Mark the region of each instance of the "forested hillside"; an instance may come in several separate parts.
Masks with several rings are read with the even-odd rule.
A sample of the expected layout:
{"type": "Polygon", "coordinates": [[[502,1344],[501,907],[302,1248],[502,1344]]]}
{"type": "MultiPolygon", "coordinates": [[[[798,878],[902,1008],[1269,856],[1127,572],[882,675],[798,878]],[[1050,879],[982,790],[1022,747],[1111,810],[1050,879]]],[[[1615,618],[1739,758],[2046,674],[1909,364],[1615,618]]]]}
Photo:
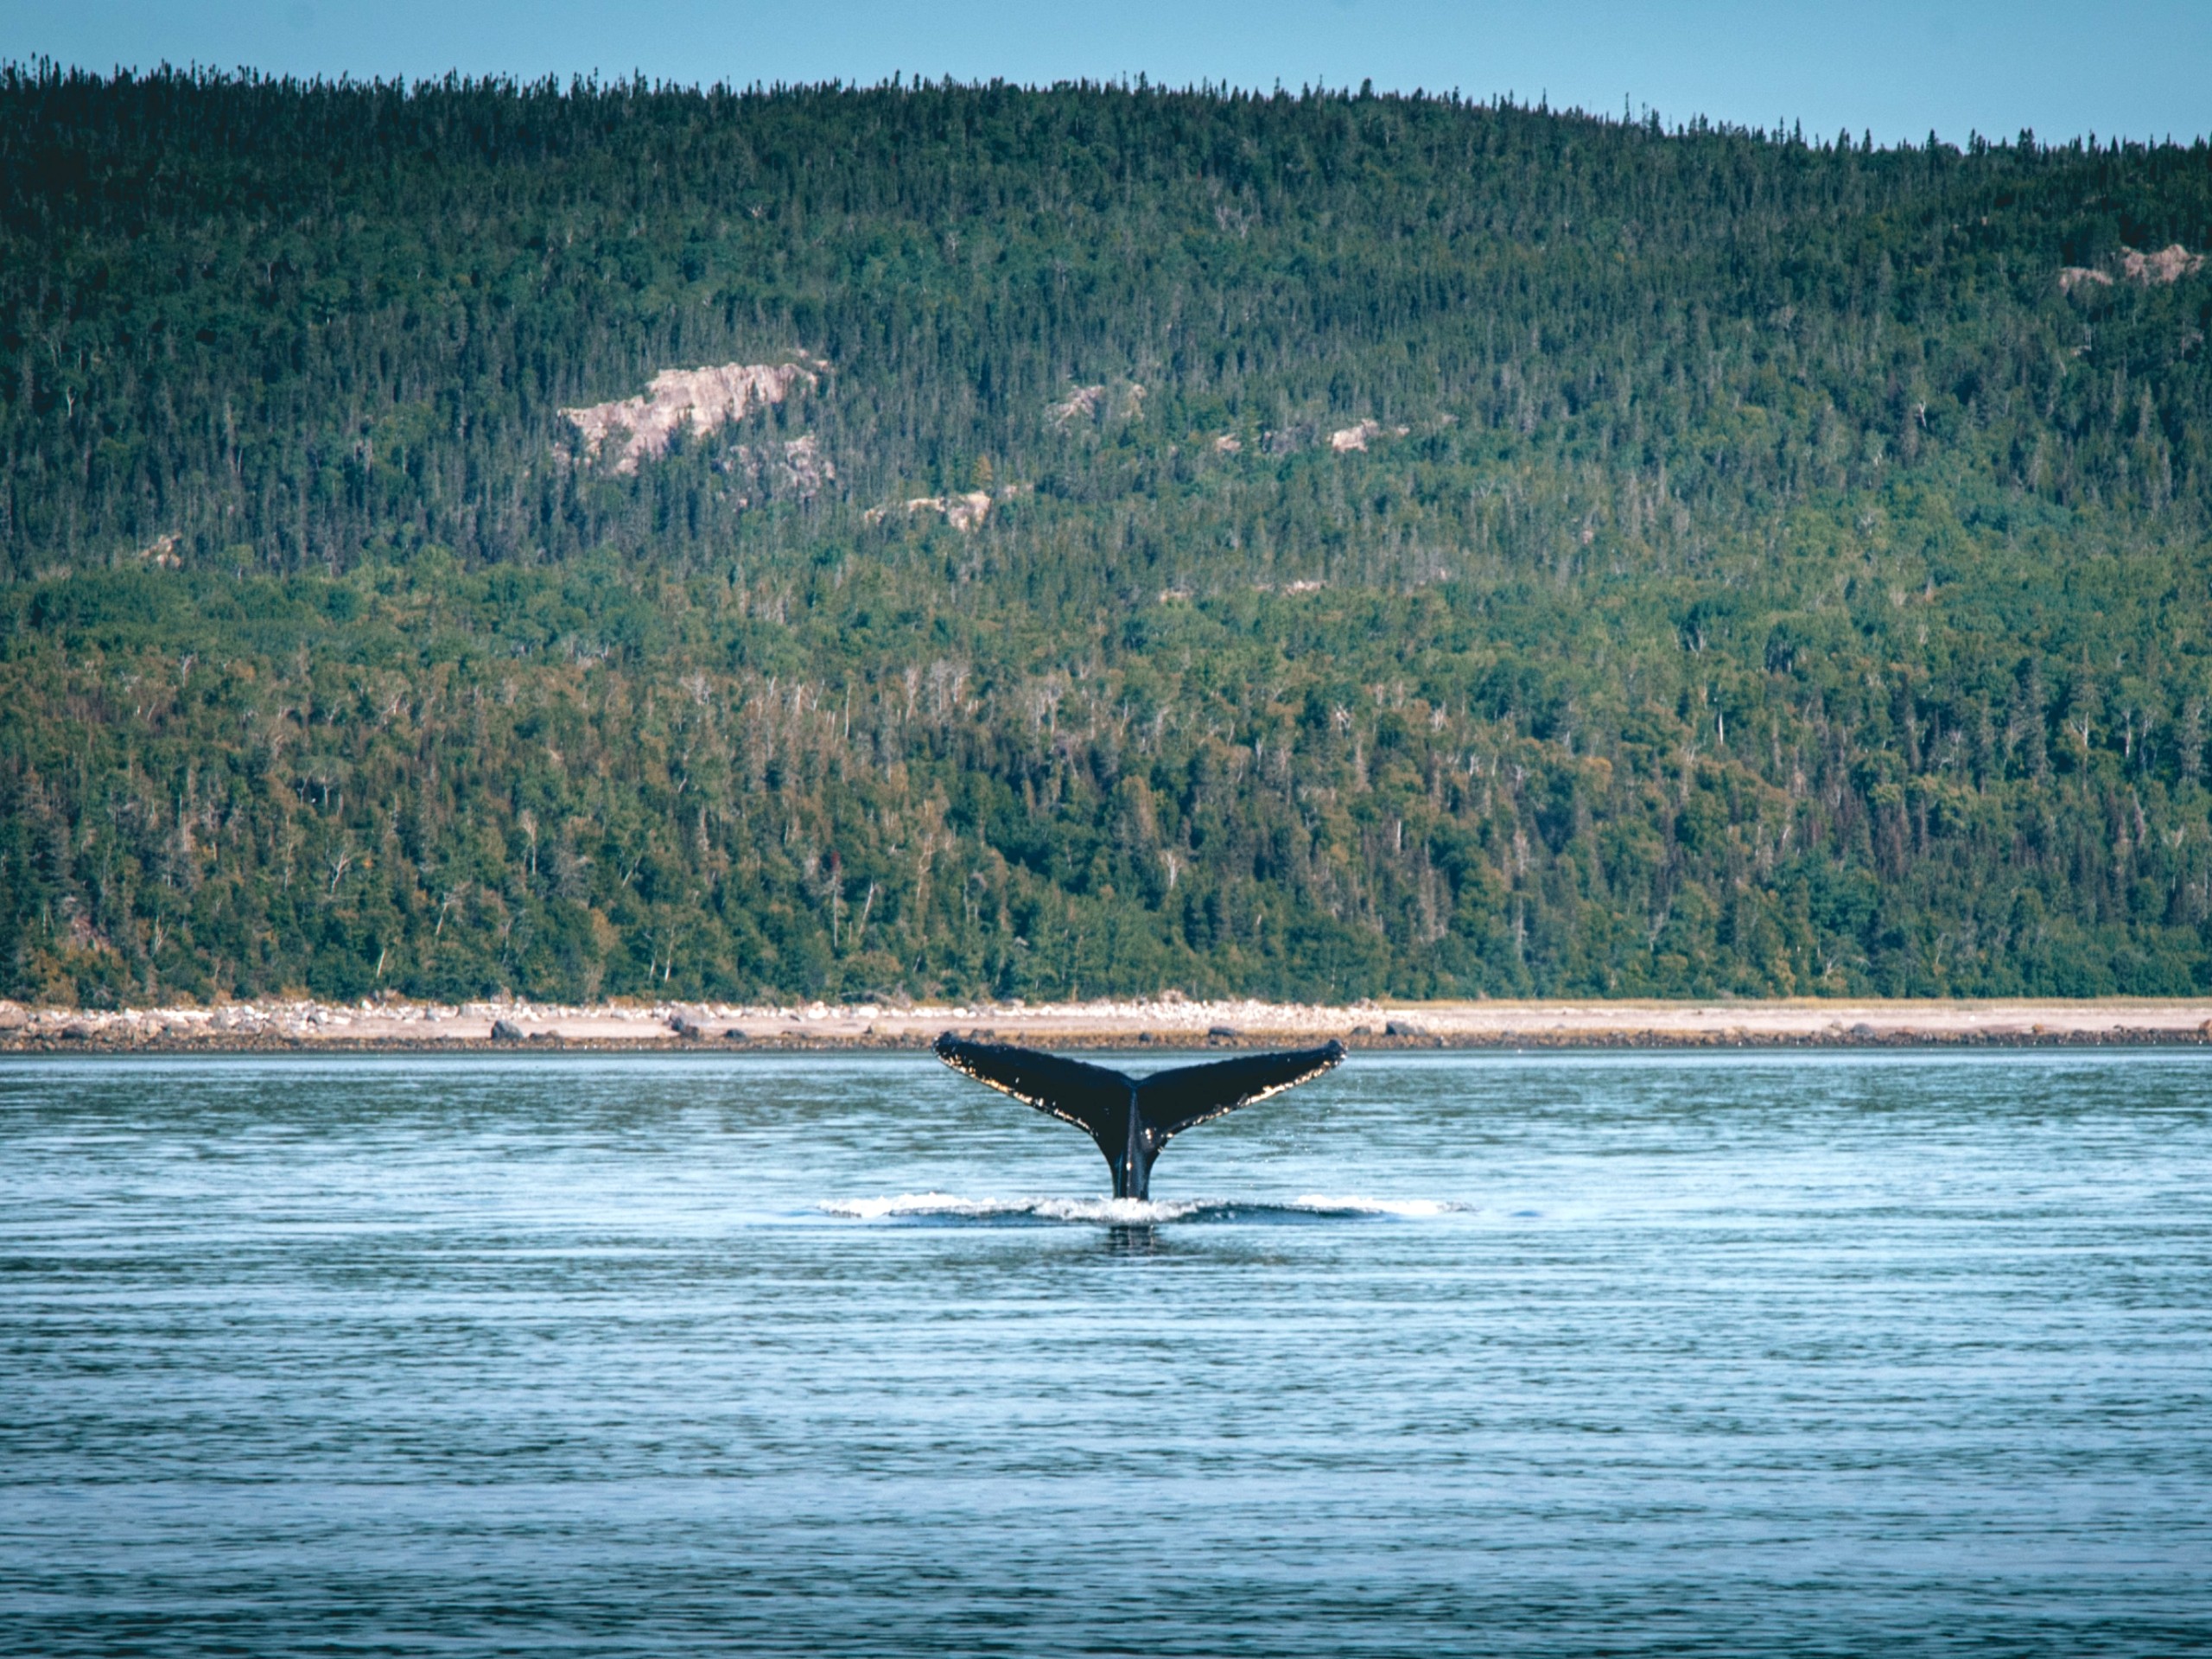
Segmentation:
{"type": "Polygon", "coordinates": [[[177,74],[115,81],[17,67],[0,91],[0,995],[105,1004],[246,994],[1065,995],[1175,988],[1278,995],[2161,993],[2212,989],[2212,735],[2211,149],[2016,141],[1900,148],[1420,98],[929,86],[705,93],[633,86],[321,86],[177,74]],[[657,375],[729,365],[746,412],[635,446],[563,412],[652,396],[657,375]]]}

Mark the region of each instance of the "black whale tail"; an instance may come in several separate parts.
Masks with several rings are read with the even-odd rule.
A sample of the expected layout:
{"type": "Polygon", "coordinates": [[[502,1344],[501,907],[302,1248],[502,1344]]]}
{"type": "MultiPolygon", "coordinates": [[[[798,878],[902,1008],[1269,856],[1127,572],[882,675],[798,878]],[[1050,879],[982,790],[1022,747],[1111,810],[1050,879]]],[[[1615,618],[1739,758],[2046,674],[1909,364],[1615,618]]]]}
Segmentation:
{"type": "Polygon", "coordinates": [[[1347,1052],[1339,1041],[1306,1050],[1276,1052],[1163,1071],[1139,1079],[1111,1069],[1022,1047],[966,1041],[947,1033],[936,1040],[933,1051],[947,1065],[1040,1110],[1074,1124],[1090,1133],[1112,1169],[1116,1198],[1146,1198],[1151,1166],[1167,1141],[1179,1132],[1281,1092],[1338,1065],[1347,1052]]]}

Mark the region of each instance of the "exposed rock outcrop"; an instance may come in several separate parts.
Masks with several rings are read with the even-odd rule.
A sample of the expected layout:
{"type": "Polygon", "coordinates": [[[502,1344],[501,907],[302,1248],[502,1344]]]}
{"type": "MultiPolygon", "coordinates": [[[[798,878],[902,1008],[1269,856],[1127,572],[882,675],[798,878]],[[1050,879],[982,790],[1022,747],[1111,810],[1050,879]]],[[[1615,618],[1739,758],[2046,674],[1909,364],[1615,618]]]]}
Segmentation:
{"type": "MultiPolygon", "coordinates": [[[[814,435],[807,434],[776,445],[734,445],[727,456],[715,462],[715,470],[742,479],[748,486],[801,500],[812,500],[836,475],[834,462],[821,451],[814,435]]],[[[740,496],[740,506],[751,505],[750,496],[740,496]]]]}
{"type": "Polygon", "coordinates": [[[580,431],[586,458],[596,459],[610,440],[617,442],[619,453],[613,469],[618,474],[633,474],[642,461],[664,455],[677,432],[688,429],[709,430],[741,418],[755,409],[782,402],[801,382],[809,391],[819,386],[818,370],[828,365],[801,356],[798,360],[772,365],[734,364],[687,370],[665,370],[653,378],[645,395],[607,404],[562,409],[561,413],[580,431]]]}
{"type": "MultiPolygon", "coordinates": [[[[2123,246],[2120,251],[2120,275],[2144,287],[2168,285],[2200,272],[2206,262],[2205,254],[2191,252],[2177,242],[2158,251],[2146,252],[2123,246]]],[[[2094,267],[2069,266],[2062,268],[2057,277],[2062,292],[2069,293],[2082,286],[2112,287],[2115,279],[2112,272],[2094,267]]]]}
{"type": "Polygon", "coordinates": [[[1366,450],[1370,442],[1385,435],[1402,437],[1408,435],[1410,428],[1402,425],[1387,429],[1372,418],[1363,419],[1352,427],[1335,430],[1330,436],[1331,449],[1339,454],[1366,450]]]}
{"type": "Polygon", "coordinates": [[[982,524],[994,502],[990,493],[979,490],[962,493],[912,498],[891,506],[880,506],[868,510],[863,516],[867,523],[877,523],[894,511],[910,514],[919,512],[935,512],[943,515],[952,529],[969,532],[982,524]]]}
{"type": "Polygon", "coordinates": [[[1117,381],[1111,394],[1105,384],[1075,386],[1067,398],[1047,407],[1047,417],[1055,427],[1064,427],[1076,420],[1096,421],[1109,417],[1125,420],[1141,418],[1143,401],[1147,394],[1146,387],[1134,381],[1117,381]]]}
{"type": "Polygon", "coordinates": [[[1078,417],[1095,418],[1103,404],[1105,390],[1103,384],[1076,387],[1069,397],[1060,403],[1050,406],[1047,411],[1048,418],[1058,427],[1078,417]]]}
{"type": "Polygon", "coordinates": [[[2200,271],[2205,263],[2205,255],[2192,253],[2177,243],[2154,252],[2146,253],[2122,248],[2122,273],[2130,279],[2147,286],[2170,284],[2200,271]]]}

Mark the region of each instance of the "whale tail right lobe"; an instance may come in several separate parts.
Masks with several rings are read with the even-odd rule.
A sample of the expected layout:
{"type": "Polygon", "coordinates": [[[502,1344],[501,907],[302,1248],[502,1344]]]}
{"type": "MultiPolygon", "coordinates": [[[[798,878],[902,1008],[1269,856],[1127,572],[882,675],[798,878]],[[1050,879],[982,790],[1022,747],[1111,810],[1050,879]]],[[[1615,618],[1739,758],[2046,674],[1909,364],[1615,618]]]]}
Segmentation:
{"type": "Polygon", "coordinates": [[[1158,1071],[1137,1083],[1138,1106],[1148,1135],[1155,1138],[1155,1150],[1174,1135],[1244,1106],[1256,1103],[1327,1071],[1341,1062],[1347,1052],[1341,1042],[1332,1041],[1313,1049],[1267,1052],[1158,1071]]]}
{"type": "Polygon", "coordinates": [[[1150,1168],[1168,1140],[1183,1130],[1270,1096],[1333,1068],[1346,1053],[1341,1042],[1306,1050],[1275,1052],[1162,1071],[1138,1080],[1115,1070],[1018,1046],[966,1041],[947,1032],[933,1046],[944,1063],[1034,1108],[1080,1127],[1090,1135],[1112,1168],[1116,1197],[1146,1198],[1150,1168]]]}

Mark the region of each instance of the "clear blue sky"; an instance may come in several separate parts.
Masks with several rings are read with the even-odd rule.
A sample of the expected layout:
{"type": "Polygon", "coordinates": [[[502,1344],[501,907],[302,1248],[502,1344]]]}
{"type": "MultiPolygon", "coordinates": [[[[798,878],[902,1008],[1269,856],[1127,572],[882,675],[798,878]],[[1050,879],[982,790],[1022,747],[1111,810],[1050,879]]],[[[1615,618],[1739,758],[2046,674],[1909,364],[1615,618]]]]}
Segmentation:
{"type": "Polygon", "coordinates": [[[1310,82],[1517,95],[1607,111],[1655,106],[1670,121],[1695,113],[1753,126],[1801,120],[1808,134],[1871,129],[1877,138],[2011,135],[2029,125],[2047,140],[2087,133],[2187,137],[2212,131],[2212,0],[1983,0],[1812,4],[1686,0],[1666,5],[1577,0],[1547,5],[1412,0],[1128,0],[1065,6],[1000,0],[0,0],[0,54],[100,68],[192,63],[300,74],[415,77],[462,73],[643,74],[688,83],[883,79],[893,73],[1039,83],[1081,77],[1297,86],[1310,82]]]}

